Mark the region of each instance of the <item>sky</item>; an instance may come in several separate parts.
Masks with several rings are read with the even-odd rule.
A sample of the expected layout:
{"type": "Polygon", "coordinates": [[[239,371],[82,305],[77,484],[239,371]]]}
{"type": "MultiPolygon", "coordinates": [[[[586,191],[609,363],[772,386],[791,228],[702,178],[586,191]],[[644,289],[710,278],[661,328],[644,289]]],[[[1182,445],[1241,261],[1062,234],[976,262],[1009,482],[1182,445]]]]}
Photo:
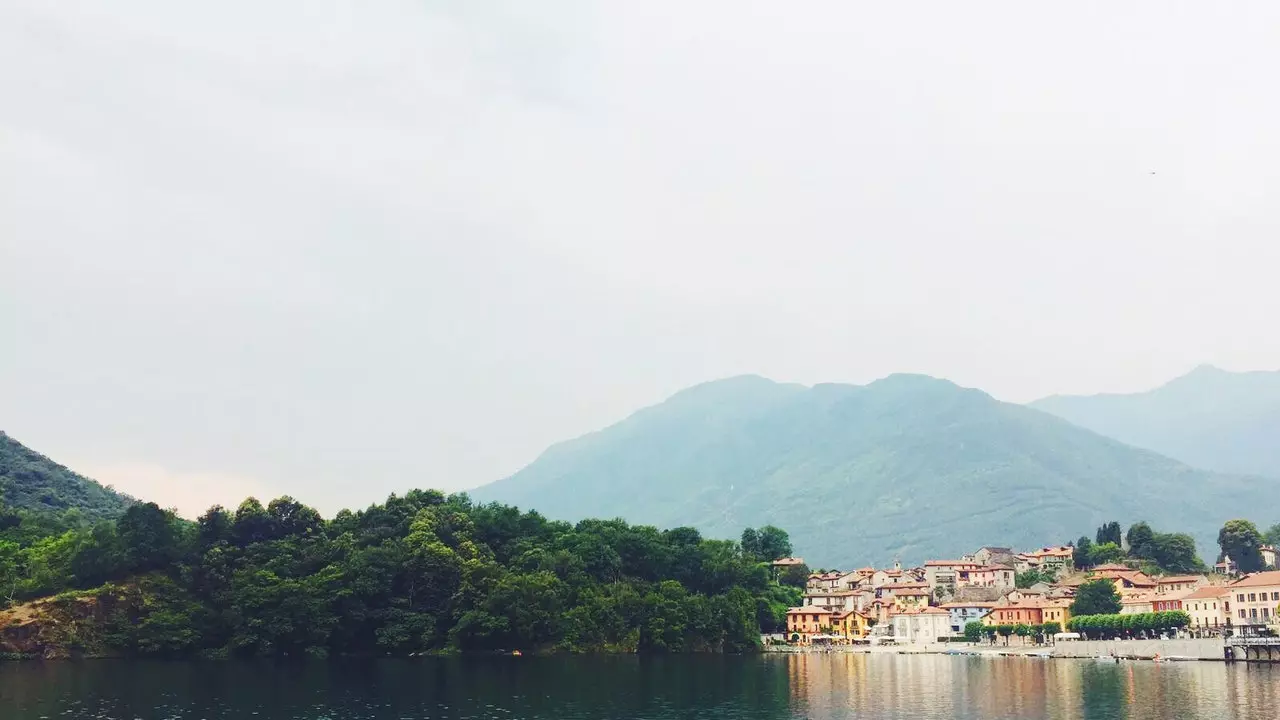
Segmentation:
{"type": "Polygon", "coordinates": [[[1142,391],[1207,362],[1230,370],[1279,369],[1280,97],[1275,91],[1280,4],[1269,2],[918,3],[337,1],[0,0],[0,429],[79,471],[192,516],[211,504],[291,494],[329,514],[415,487],[470,488],[511,474],[551,444],[604,426],[694,383],[749,372],[788,382],[867,382],[894,372],[927,372],[1017,403],[1049,394],[1142,391]]]}

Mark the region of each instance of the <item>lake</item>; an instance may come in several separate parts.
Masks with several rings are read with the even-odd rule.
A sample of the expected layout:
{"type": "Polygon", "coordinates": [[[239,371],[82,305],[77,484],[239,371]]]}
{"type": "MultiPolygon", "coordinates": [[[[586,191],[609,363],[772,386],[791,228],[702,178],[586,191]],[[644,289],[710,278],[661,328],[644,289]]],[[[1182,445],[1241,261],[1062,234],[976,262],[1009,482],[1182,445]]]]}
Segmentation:
{"type": "Polygon", "coordinates": [[[0,664],[0,718],[6,720],[111,719],[399,720],[403,719],[464,720],[531,718],[553,720],[628,718],[665,719],[685,718],[926,719],[1026,718],[1031,719],[1122,718],[1129,720],[1177,718],[1245,718],[1252,720],[1280,717],[1280,667],[1202,662],[1161,663],[875,654],[748,656],[493,658],[298,662],[213,662],[67,661],[0,664]]]}

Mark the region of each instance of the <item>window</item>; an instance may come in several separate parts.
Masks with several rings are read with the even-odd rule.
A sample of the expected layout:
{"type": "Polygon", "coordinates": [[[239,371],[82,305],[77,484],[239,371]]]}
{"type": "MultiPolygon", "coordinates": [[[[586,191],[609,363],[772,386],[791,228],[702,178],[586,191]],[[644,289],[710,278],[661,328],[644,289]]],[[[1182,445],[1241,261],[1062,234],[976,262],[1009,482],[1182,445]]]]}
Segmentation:
{"type": "Polygon", "coordinates": [[[1238,613],[1240,618],[1246,618],[1246,614],[1244,609],[1239,609],[1238,613]]]}
{"type": "Polygon", "coordinates": [[[1249,596],[1249,601],[1252,602],[1256,602],[1256,593],[1250,593],[1249,596]]]}
{"type": "Polygon", "coordinates": [[[1274,591],[1271,593],[1271,597],[1272,601],[1280,601],[1280,592],[1276,592],[1274,591]]]}
{"type": "Polygon", "coordinates": [[[1238,594],[1237,598],[1238,602],[1244,602],[1245,598],[1244,594],[1240,593],[1242,594],[1238,594]]]}
{"type": "Polygon", "coordinates": [[[1269,609],[1264,607],[1263,609],[1262,607],[1262,615],[1263,619],[1268,619],[1269,617],[1269,609]]]}
{"type": "Polygon", "coordinates": [[[1258,613],[1257,608],[1251,608],[1250,611],[1250,617],[1251,619],[1255,619],[1258,617],[1258,613]]]}

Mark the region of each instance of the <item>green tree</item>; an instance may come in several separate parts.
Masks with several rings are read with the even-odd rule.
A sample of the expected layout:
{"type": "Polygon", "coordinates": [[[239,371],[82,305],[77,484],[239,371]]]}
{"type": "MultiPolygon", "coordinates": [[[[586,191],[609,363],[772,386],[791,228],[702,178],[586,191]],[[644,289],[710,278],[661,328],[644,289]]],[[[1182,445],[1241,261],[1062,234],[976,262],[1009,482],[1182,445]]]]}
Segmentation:
{"type": "Polygon", "coordinates": [[[969,621],[964,628],[964,635],[967,642],[976,643],[981,639],[984,631],[984,627],[982,623],[978,621],[969,621]]]}
{"type": "Polygon", "coordinates": [[[779,576],[779,582],[784,585],[802,589],[806,586],[810,570],[806,564],[792,565],[785,567],[779,576]]]}
{"type": "Polygon", "coordinates": [[[1126,555],[1123,549],[1117,544],[1110,542],[1096,544],[1091,547],[1089,551],[1089,567],[1105,564],[1118,562],[1125,559],[1126,555]]]}
{"type": "Polygon", "coordinates": [[[1070,607],[1071,614],[1078,616],[1111,614],[1118,613],[1122,607],[1120,597],[1112,581],[1104,578],[1100,578],[1083,582],[1077,589],[1075,598],[1070,607]]]}
{"type": "Polygon", "coordinates": [[[1269,527],[1263,535],[1263,540],[1265,544],[1276,546],[1280,546],[1280,522],[1269,527]]]}
{"type": "Polygon", "coordinates": [[[1095,537],[1095,544],[1100,545],[1110,543],[1119,546],[1122,544],[1122,533],[1120,523],[1113,521],[1101,525],[1097,530],[1095,537]]]}
{"type": "Polygon", "coordinates": [[[124,560],[129,569],[136,571],[144,571],[161,567],[175,559],[180,552],[178,545],[178,530],[173,513],[161,509],[156,503],[139,503],[129,507],[117,523],[117,534],[123,550],[124,560]]]}
{"type": "Polygon", "coordinates": [[[1183,533],[1155,533],[1147,546],[1149,558],[1163,570],[1176,573],[1188,573],[1202,570],[1204,565],[1197,555],[1195,541],[1190,535],[1183,533]]]}
{"type": "Polygon", "coordinates": [[[1218,536],[1218,541],[1222,554],[1234,561],[1241,572],[1249,573],[1263,570],[1263,562],[1260,550],[1262,535],[1251,521],[1236,519],[1225,523],[1218,536]]]}
{"type": "Polygon", "coordinates": [[[1138,522],[1130,526],[1125,538],[1129,549],[1129,554],[1137,558],[1152,558],[1150,546],[1156,535],[1147,522],[1138,522]]]}
{"type": "Polygon", "coordinates": [[[1043,570],[1033,568],[1015,575],[1015,586],[1020,589],[1024,589],[1029,588],[1041,582],[1048,583],[1053,583],[1056,579],[1055,574],[1050,570],[1045,569],[1043,570]]]}
{"type": "Polygon", "coordinates": [[[1073,563],[1075,568],[1080,569],[1085,569],[1091,566],[1089,555],[1093,545],[1092,541],[1086,536],[1081,536],[1077,541],[1073,549],[1073,563]]]}

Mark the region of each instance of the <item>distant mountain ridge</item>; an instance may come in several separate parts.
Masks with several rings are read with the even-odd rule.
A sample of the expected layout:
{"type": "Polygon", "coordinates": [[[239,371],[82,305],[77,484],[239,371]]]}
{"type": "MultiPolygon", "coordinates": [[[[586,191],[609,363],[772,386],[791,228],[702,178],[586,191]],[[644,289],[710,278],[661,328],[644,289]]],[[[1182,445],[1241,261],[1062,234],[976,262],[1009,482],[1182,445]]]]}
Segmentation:
{"type": "Polygon", "coordinates": [[[1255,474],[1280,479],[1280,371],[1229,372],[1206,364],[1151,391],[1128,394],[1103,394],[1087,396],[1051,396],[1029,404],[1076,424],[1135,446],[1152,450],[1197,467],[1224,472],[1255,474]]]}
{"type": "Polygon", "coordinates": [[[75,508],[80,510],[90,520],[112,519],[121,515],[136,500],[76,473],[27,447],[0,430],[0,498],[7,507],[38,511],[59,512],[75,508]]]}
{"type": "Polygon", "coordinates": [[[745,527],[771,523],[788,529],[796,547],[815,567],[950,556],[990,543],[1028,547],[1073,539],[1111,518],[1127,522],[1144,519],[1163,529],[1193,532],[1204,555],[1214,554],[1210,544],[1223,520],[1240,515],[1239,498],[1255,495],[1251,479],[1200,470],[1102,436],[1035,409],[998,401],[985,393],[926,376],[893,375],[865,386],[825,384],[805,388],[748,375],[694,386],[602,430],[553,446],[515,475],[472,491],[475,498],[517,504],[563,520],[615,516],[660,526],[692,525],[713,536],[734,537],[745,527]]]}

